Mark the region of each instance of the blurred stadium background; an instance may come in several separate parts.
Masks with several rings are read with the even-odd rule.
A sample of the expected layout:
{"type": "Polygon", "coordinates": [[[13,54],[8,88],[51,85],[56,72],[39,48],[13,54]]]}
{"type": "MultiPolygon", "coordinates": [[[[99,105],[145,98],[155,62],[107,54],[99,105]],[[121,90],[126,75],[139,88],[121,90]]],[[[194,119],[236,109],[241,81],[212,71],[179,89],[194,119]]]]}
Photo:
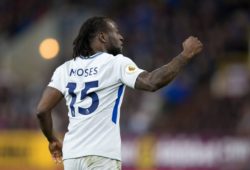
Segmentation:
{"type": "MultiPolygon", "coordinates": [[[[103,15],[113,18],[118,24],[125,39],[125,55],[133,59],[140,67],[149,71],[166,63],[180,52],[182,41],[190,35],[198,36],[204,44],[204,50],[201,55],[190,63],[181,74],[167,87],[155,93],[140,92],[127,89],[122,109],[121,122],[121,128],[123,143],[123,170],[250,170],[250,163],[250,74],[250,0],[139,0],[0,0],[0,170],[62,170],[62,166],[53,164],[47,149],[47,142],[39,130],[35,115],[35,108],[43,90],[48,82],[54,69],[66,60],[71,59],[72,47],[72,42],[83,22],[90,16],[103,15]]],[[[67,128],[67,111],[62,101],[53,114],[56,131],[63,136],[67,128]]]]}

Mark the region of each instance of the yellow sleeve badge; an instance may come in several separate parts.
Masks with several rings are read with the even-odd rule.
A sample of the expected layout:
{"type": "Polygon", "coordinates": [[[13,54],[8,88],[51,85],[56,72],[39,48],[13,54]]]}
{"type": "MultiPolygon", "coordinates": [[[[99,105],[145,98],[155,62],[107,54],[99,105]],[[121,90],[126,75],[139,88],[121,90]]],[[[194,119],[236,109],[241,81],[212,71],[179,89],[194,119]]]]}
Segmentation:
{"type": "Polygon", "coordinates": [[[137,67],[134,65],[128,65],[125,70],[127,72],[125,73],[131,74],[137,71],[137,67]]]}

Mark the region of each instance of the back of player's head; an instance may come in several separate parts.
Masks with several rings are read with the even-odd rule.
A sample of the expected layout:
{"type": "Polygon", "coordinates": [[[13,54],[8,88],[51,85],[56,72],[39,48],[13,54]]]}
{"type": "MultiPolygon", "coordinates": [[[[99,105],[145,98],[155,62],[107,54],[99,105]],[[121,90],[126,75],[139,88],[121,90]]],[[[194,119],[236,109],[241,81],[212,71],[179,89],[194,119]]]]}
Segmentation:
{"type": "Polygon", "coordinates": [[[73,58],[75,58],[81,55],[82,56],[86,57],[90,56],[93,51],[90,46],[91,42],[98,32],[105,31],[105,32],[108,30],[107,23],[110,19],[106,17],[92,17],[85,21],[81,27],[78,35],[73,42],[73,58]]]}

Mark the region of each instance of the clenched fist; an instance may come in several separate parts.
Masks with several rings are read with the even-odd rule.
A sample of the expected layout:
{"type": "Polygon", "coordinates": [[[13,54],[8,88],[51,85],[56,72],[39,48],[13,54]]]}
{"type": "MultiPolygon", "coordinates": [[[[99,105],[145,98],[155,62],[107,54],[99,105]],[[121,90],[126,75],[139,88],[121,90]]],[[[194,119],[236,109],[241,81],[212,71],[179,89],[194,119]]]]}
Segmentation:
{"type": "Polygon", "coordinates": [[[183,50],[181,54],[185,57],[189,58],[190,59],[195,55],[201,52],[203,47],[203,45],[197,37],[189,36],[191,37],[189,37],[184,41],[182,45],[183,45],[183,50]]]}

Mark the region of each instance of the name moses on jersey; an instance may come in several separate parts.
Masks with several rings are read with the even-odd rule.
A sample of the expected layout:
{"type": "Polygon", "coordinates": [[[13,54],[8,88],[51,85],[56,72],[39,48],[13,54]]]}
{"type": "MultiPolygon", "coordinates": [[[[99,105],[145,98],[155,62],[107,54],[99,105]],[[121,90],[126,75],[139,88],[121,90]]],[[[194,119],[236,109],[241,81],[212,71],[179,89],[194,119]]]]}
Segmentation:
{"type": "Polygon", "coordinates": [[[71,75],[76,76],[82,76],[86,77],[90,76],[95,75],[98,73],[98,67],[90,67],[92,68],[81,69],[83,68],[76,69],[72,69],[70,70],[70,74],[68,75],[73,76],[71,75]]]}

